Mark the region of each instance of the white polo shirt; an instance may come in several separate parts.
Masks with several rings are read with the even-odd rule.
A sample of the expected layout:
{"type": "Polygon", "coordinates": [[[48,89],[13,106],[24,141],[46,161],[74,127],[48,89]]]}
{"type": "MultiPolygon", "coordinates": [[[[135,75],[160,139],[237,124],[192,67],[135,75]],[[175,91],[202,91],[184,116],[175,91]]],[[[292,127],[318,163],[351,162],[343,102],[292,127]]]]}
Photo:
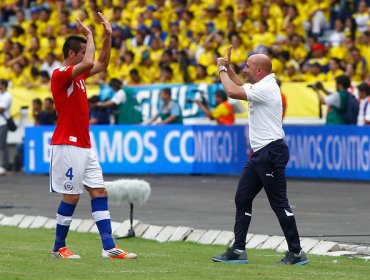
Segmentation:
{"type": "Polygon", "coordinates": [[[282,128],[282,99],[280,89],[275,80],[275,74],[271,73],[255,84],[250,84],[248,83],[243,85],[249,104],[248,112],[249,114],[249,135],[251,147],[254,152],[259,150],[274,141],[284,138],[285,134],[282,128]]]}
{"type": "Polygon", "coordinates": [[[114,96],[112,97],[111,101],[117,105],[117,106],[126,102],[127,99],[125,91],[122,89],[120,89],[120,90],[116,92],[114,96]]]}
{"type": "Polygon", "coordinates": [[[10,109],[12,102],[12,96],[7,90],[6,92],[0,93],[0,108],[3,108],[4,110],[3,114],[0,114],[0,126],[6,125],[6,120],[3,115],[4,114],[6,118],[9,118],[10,116],[10,109]]]}

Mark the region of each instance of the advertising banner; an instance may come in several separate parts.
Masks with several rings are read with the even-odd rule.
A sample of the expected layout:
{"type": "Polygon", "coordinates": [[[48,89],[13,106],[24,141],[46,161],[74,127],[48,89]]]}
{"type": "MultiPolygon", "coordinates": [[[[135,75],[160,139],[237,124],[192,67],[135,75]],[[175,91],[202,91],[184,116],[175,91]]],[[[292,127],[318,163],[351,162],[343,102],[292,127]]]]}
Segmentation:
{"type": "MultiPolygon", "coordinates": [[[[190,126],[174,125],[152,126],[126,126],[116,125],[114,126],[92,126],[90,133],[92,145],[96,151],[100,163],[105,174],[239,174],[247,159],[247,154],[245,140],[246,127],[242,126],[190,126]]],[[[25,169],[27,173],[45,173],[49,172],[50,152],[49,145],[54,127],[39,127],[26,128],[25,147],[25,169]]]]}
{"type": "Polygon", "coordinates": [[[289,146],[290,158],[287,168],[287,175],[292,177],[337,179],[370,180],[370,127],[361,127],[346,125],[341,126],[337,125],[331,126],[285,126],[286,135],[285,140],[289,146]]]}
{"type": "MultiPolygon", "coordinates": [[[[92,144],[96,151],[104,173],[109,174],[240,174],[246,162],[249,151],[248,138],[248,128],[244,126],[189,126],[173,125],[151,126],[115,126],[91,126],[91,138],[92,144]]],[[[286,134],[285,140],[289,147],[290,159],[287,168],[287,177],[362,180],[370,180],[370,128],[366,127],[346,126],[284,126],[286,134]]],[[[47,173],[50,159],[49,144],[54,127],[39,127],[26,128],[25,147],[25,169],[27,173],[47,173]]]]}

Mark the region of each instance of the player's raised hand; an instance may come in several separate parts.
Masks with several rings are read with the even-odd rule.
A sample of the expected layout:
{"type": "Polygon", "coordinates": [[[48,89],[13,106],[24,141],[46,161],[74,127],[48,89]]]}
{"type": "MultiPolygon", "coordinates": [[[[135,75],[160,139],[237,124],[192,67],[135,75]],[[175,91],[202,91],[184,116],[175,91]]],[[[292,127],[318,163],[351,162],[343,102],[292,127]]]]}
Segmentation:
{"type": "Polygon", "coordinates": [[[227,49],[227,52],[226,59],[228,62],[229,63],[225,66],[228,66],[230,63],[231,58],[231,54],[233,47],[232,45],[229,45],[227,49]]]}
{"type": "Polygon", "coordinates": [[[92,33],[92,31],[78,19],[76,19],[76,22],[77,30],[86,37],[90,34],[92,33]]]}
{"type": "Polygon", "coordinates": [[[112,32],[112,28],[111,25],[104,15],[100,12],[98,12],[98,15],[104,27],[104,34],[107,36],[111,36],[112,32]]]}

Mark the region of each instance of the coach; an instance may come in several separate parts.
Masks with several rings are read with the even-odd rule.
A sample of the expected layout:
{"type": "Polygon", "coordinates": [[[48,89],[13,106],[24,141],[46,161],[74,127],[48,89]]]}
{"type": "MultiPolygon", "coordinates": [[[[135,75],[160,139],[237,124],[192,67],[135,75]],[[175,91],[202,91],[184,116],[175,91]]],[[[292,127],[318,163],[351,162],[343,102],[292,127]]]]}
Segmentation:
{"type": "Polygon", "coordinates": [[[235,197],[236,211],[235,225],[234,229],[235,239],[234,245],[224,253],[213,257],[212,260],[217,262],[244,263],[249,262],[245,251],[246,243],[246,237],[251,220],[252,212],[252,202],[261,189],[264,188],[271,206],[277,217],[286,239],[289,250],[279,264],[291,264],[302,265],[308,263],[307,257],[301,249],[299,236],[293,212],[288,202],[286,191],[287,186],[285,172],[286,165],[289,159],[289,153],[288,148],[283,139],[285,135],[282,126],[282,101],[279,87],[276,82],[275,76],[271,71],[272,67],[270,58],[262,54],[256,54],[249,57],[243,70],[249,83],[244,84],[231,68],[230,61],[232,46],[229,46],[227,58],[217,58],[217,64],[223,86],[226,92],[231,98],[249,101],[249,136],[252,154],[243,171],[238,184],[235,197]]]}

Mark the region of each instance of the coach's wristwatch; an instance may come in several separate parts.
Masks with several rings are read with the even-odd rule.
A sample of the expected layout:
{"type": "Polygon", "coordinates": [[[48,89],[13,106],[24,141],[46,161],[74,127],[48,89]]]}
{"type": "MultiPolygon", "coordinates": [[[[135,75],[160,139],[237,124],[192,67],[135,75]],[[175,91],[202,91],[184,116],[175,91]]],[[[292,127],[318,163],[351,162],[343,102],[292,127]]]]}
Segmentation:
{"type": "Polygon", "coordinates": [[[219,66],[218,69],[219,73],[223,71],[227,72],[227,70],[226,66],[219,66]]]}

